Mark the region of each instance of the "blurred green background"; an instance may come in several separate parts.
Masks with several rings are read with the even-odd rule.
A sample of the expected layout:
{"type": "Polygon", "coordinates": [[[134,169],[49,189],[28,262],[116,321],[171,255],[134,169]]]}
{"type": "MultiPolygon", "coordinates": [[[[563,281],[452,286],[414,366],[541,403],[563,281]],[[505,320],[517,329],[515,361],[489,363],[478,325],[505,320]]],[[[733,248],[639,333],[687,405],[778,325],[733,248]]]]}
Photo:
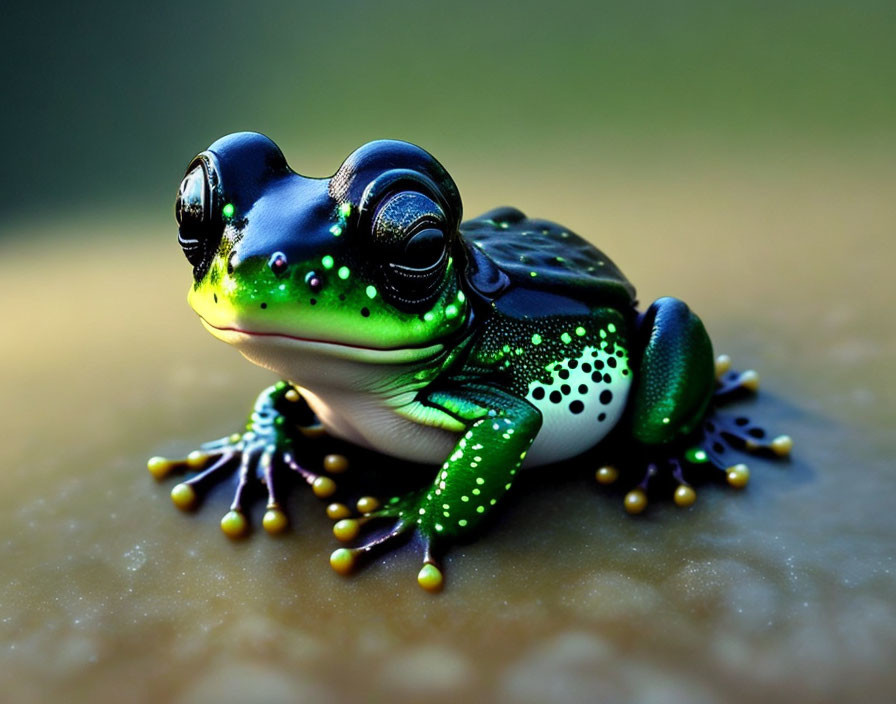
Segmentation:
{"type": "Polygon", "coordinates": [[[0,229],[6,237],[15,236],[15,222],[39,214],[121,210],[166,211],[188,159],[224,133],[247,129],[264,132],[282,145],[293,168],[309,175],[330,175],[351,150],[372,138],[395,137],[417,142],[451,166],[508,163],[531,179],[545,178],[547,170],[577,159],[581,165],[683,155],[714,159],[733,150],[749,153],[758,148],[803,152],[819,148],[893,154],[896,143],[896,4],[887,1],[823,2],[532,2],[486,4],[478,2],[261,2],[252,4],[198,0],[186,2],[5,3],[1,49],[4,106],[0,118],[5,139],[0,197],[5,216],[0,229]]]}

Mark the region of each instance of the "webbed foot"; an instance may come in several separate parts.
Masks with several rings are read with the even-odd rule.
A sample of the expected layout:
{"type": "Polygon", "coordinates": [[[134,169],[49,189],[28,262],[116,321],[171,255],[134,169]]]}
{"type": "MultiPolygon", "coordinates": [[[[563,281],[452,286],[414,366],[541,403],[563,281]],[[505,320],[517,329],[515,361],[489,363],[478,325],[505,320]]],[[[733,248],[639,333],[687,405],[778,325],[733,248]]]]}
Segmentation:
{"type": "MultiPolygon", "coordinates": [[[[202,445],[183,459],[151,458],[147,465],[149,472],[159,481],[173,473],[197,471],[194,475],[174,487],[171,492],[173,504],[184,511],[192,510],[209,489],[238,471],[238,480],[230,510],[221,519],[221,529],[227,536],[235,539],[244,536],[249,531],[247,490],[258,482],[266,488],[267,502],[262,526],[271,535],[285,531],[289,522],[283,508],[283,485],[287,479],[297,477],[307,483],[318,498],[329,498],[337,491],[335,481],[325,474],[311,471],[299,464],[295,457],[301,437],[312,438],[322,435],[322,428],[314,422],[297,391],[285,381],[267,389],[258,397],[244,433],[237,433],[202,445]]],[[[323,461],[324,472],[335,474],[345,471],[348,465],[346,458],[340,455],[327,455],[323,461]]]]}
{"type": "MultiPolygon", "coordinates": [[[[652,448],[650,455],[635,462],[618,463],[625,469],[640,469],[640,481],[624,496],[624,506],[630,514],[639,514],[646,509],[651,486],[671,487],[674,503],[683,508],[693,505],[697,497],[696,491],[687,477],[696,482],[705,478],[707,467],[714,473],[723,472],[727,483],[740,490],[748,484],[750,477],[749,466],[730,457],[732,449],[770,457],[787,458],[794,444],[788,435],[771,436],[766,430],[745,416],[725,414],[717,408],[746,394],[757,393],[759,386],[759,376],[753,369],[742,372],[731,370],[731,362],[727,355],[720,355],[715,361],[717,387],[702,425],[686,443],[664,448],[652,448]]],[[[615,466],[607,465],[597,469],[596,478],[600,484],[612,484],[621,476],[620,470],[615,466]]]]}
{"type": "Polygon", "coordinates": [[[418,584],[427,591],[437,592],[442,589],[444,582],[443,573],[434,547],[435,535],[426,528],[426,522],[420,519],[423,504],[432,490],[413,491],[404,497],[394,497],[382,506],[376,498],[369,496],[363,497],[357,501],[358,516],[350,517],[350,510],[343,505],[344,512],[339,510],[339,518],[332,529],[336,538],[344,542],[352,542],[364,531],[369,535],[359,545],[349,548],[339,548],[331,554],[330,563],[335,571],[344,575],[350,574],[354,569],[377,555],[393,550],[403,545],[415,534],[423,545],[423,563],[417,577],[418,584]],[[370,530],[370,526],[385,522],[392,525],[385,531],[370,530]]]}

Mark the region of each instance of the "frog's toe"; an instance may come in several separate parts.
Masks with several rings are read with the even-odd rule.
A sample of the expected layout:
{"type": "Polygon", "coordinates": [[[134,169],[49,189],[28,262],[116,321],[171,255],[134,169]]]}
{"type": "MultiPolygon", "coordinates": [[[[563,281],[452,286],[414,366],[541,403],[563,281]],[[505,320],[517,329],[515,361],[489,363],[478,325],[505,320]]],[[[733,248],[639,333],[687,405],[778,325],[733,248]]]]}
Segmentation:
{"type": "Polygon", "coordinates": [[[442,571],[438,565],[433,562],[427,562],[425,561],[417,577],[418,584],[425,590],[434,593],[441,591],[444,584],[444,577],[442,571]]]}
{"type": "MultiPolygon", "coordinates": [[[[376,555],[394,549],[405,542],[415,525],[411,522],[399,518],[387,532],[370,538],[358,546],[349,548],[340,548],[333,552],[330,559],[330,563],[334,570],[343,575],[349,574],[356,568],[376,555]]],[[[370,517],[362,517],[355,519],[345,519],[338,522],[334,527],[334,535],[341,540],[348,541],[354,539],[360,531],[360,527],[369,521],[370,517]]]]}
{"type": "MultiPolygon", "coordinates": [[[[648,505],[648,497],[651,492],[651,488],[656,484],[661,484],[667,486],[671,483],[675,487],[672,493],[672,497],[675,504],[682,508],[690,507],[696,502],[697,496],[696,492],[689,482],[685,479],[681,459],[672,455],[647,464],[640,482],[625,494],[623,501],[624,508],[630,514],[635,515],[643,513],[648,505]]],[[[614,482],[619,472],[613,467],[601,467],[597,473],[598,483],[607,484],[612,482],[606,480],[608,475],[613,477],[614,482]]]]}
{"type": "Polygon", "coordinates": [[[754,370],[738,371],[731,368],[731,359],[726,355],[719,355],[715,360],[716,388],[712,399],[716,405],[724,403],[732,399],[745,394],[753,394],[759,391],[760,379],[759,374],[754,370]]]}
{"type": "MultiPolygon", "coordinates": [[[[414,522],[399,519],[387,533],[371,539],[357,547],[336,549],[330,556],[331,567],[340,575],[349,575],[357,568],[377,555],[403,545],[414,530],[414,522]]],[[[417,581],[420,587],[427,591],[435,593],[442,590],[444,583],[444,576],[440,565],[433,552],[431,540],[421,534],[425,549],[423,564],[417,575],[417,581]]],[[[363,516],[358,519],[345,519],[338,522],[334,528],[334,534],[342,540],[353,540],[366,520],[363,516]]]]}
{"type": "MultiPolygon", "coordinates": [[[[210,486],[233,471],[235,464],[236,452],[227,452],[219,455],[208,455],[202,459],[198,466],[213,459],[212,464],[190,478],[176,485],[171,491],[171,500],[177,508],[187,511],[191,510],[197,506],[201,497],[210,486]]],[[[182,461],[175,461],[176,466],[168,469],[160,478],[176,469],[196,468],[196,465],[187,464],[183,467],[179,466],[182,461]]],[[[150,460],[150,472],[157,476],[152,468],[153,460],[150,460]]],[[[163,458],[152,458],[160,460],[163,458]]]]}
{"type": "Polygon", "coordinates": [[[225,456],[232,455],[229,442],[230,438],[223,438],[216,441],[202,445],[200,449],[192,451],[184,458],[168,458],[157,456],[150,458],[147,462],[147,469],[154,478],[161,481],[173,473],[181,473],[200,469],[213,461],[225,456]]]}
{"type": "Polygon", "coordinates": [[[738,448],[751,453],[783,458],[788,457],[793,447],[793,440],[787,435],[779,435],[772,437],[768,431],[745,416],[741,415],[736,416],[722,413],[715,413],[704,422],[704,438],[703,443],[705,452],[716,465],[724,467],[730,464],[725,456],[727,446],[738,448]]]}
{"type": "Polygon", "coordinates": [[[352,516],[349,507],[343,504],[329,504],[327,514],[336,521],[333,527],[334,536],[342,542],[353,542],[364,533],[370,533],[358,546],[340,548],[332,553],[330,563],[336,572],[345,575],[377,555],[396,549],[405,543],[412,535],[416,535],[424,548],[423,564],[417,576],[418,584],[427,591],[434,592],[441,590],[445,579],[434,551],[433,539],[418,519],[423,510],[418,508],[423,492],[413,492],[403,497],[395,497],[382,503],[376,497],[364,496],[357,500],[356,507],[360,515],[352,516]],[[385,531],[374,532],[371,526],[390,520],[392,525],[385,531]]]}

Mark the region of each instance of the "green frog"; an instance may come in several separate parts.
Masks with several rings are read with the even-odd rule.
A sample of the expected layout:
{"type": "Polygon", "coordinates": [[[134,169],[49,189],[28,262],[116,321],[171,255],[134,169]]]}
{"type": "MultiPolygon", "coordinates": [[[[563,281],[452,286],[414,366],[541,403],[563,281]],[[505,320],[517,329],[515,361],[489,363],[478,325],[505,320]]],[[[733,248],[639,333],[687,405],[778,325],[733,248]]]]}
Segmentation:
{"type": "Polygon", "coordinates": [[[207,330],[283,380],[260,393],[244,431],[206,444],[183,459],[151,458],[148,469],[159,479],[176,470],[194,472],[171,491],[175,505],[190,510],[207,488],[238,471],[235,498],[220,527],[234,539],[248,532],[249,487],[264,485],[268,504],[261,524],[271,534],[287,529],[282,490],[286,476],[300,477],[320,498],[332,498],[339,488],[331,476],[347,469],[344,455],[327,455],[318,470],[304,466],[302,453],[324,433],[395,459],[416,463],[432,474],[430,484],[391,497],[361,496],[355,512],[342,502],[328,505],[337,538],[357,545],[336,550],[329,561],[336,571],[347,574],[366,557],[392,549],[413,533],[424,547],[419,585],[434,592],[444,585],[440,557],[453,543],[468,539],[509,493],[521,469],[548,466],[604,446],[622,461],[596,466],[596,480],[606,485],[625,475],[631,484],[623,503],[631,514],[644,511],[650,486],[671,486],[675,504],[689,507],[697,496],[687,476],[711,468],[735,487],[745,486],[750,470],[730,457],[737,448],[785,457],[793,444],[787,436],[772,437],[745,417],[729,417],[715,410],[721,401],[758,387],[757,373],[732,371],[727,357],[716,358],[703,323],[682,300],[662,297],[640,312],[632,285],[605,254],[564,227],[505,206],[463,222],[461,197],[451,176],[431,154],[405,141],[381,140],[359,147],[330,178],[307,178],[291,170],[276,143],[258,133],[236,133],[221,138],[191,161],[178,191],[175,208],[181,246],[194,272],[188,300],[207,330]]]}

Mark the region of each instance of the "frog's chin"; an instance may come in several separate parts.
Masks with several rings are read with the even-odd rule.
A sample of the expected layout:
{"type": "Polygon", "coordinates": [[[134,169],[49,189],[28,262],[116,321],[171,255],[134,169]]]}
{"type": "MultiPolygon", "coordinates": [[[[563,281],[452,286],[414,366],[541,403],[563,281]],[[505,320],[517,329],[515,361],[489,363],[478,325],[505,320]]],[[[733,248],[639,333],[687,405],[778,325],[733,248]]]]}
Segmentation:
{"type": "Polygon", "coordinates": [[[217,338],[240,349],[245,354],[248,348],[270,347],[315,356],[320,355],[335,358],[372,364],[407,364],[431,358],[443,351],[444,345],[440,343],[417,347],[387,348],[368,347],[355,344],[305,338],[284,333],[265,331],[251,331],[232,326],[215,326],[200,315],[200,319],[207,330],[217,338]]]}

